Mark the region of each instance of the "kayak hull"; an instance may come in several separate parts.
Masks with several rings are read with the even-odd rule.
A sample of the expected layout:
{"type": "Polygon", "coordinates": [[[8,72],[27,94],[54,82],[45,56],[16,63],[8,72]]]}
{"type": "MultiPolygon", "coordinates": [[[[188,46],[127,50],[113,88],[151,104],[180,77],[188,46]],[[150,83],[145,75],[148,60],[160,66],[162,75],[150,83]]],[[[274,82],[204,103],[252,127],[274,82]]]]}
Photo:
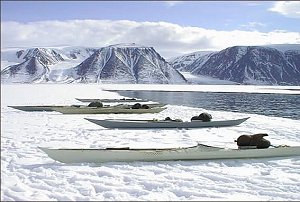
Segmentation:
{"type": "Polygon", "coordinates": [[[46,153],[51,159],[64,163],[94,163],[117,162],[146,161],[161,161],[184,160],[202,160],[225,159],[236,159],[259,158],[281,157],[296,156],[300,156],[300,146],[290,147],[282,147],[262,149],[227,149],[202,145],[200,144],[193,147],[181,148],[159,149],[131,149],[127,148],[93,149],[53,149],[40,147],[40,149],[46,153]]]}
{"type": "MultiPolygon", "coordinates": [[[[103,108],[97,108],[97,110],[95,110],[95,107],[90,107],[83,105],[72,105],[68,106],[50,105],[44,105],[38,106],[40,105],[32,106],[8,106],[8,107],[23,111],[30,112],[34,112],[36,111],[41,112],[45,111],[47,112],[58,111],[61,109],[63,112],[66,108],[67,111],[71,111],[71,109],[75,109],[72,111],[76,111],[76,109],[78,109],[77,111],[85,111],[82,109],[86,109],[92,111],[98,111],[98,109],[99,109],[105,112],[105,108],[106,109],[109,111],[114,111],[111,109],[118,109],[122,108],[127,109],[131,108],[133,106],[132,104],[128,105],[124,104],[120,104],[118,105],[112,106],[106,105],[105,104],[103,108]]],[[[155,104],[146,104],[148,105],[150,109],[155,107],[160,108],[166,106],[166,104],[159,104],[153,103],[155,104]]],[[[129,110],[124,110],[127,111],[129,110]]],[[[157,110],[152,110],[155,111],[157,110]]]]}
{"type": "Polygon", "coordinates": [[[61,108],[52,108],[56,111],[65,114],[133,114],[152,113],[158,113],[166,109],[167,108],[157,107],[146,109],[135,109],[120,107],[105,107],[101,108],[93,107],[63,107],[61,108]]]}
{"type": "Polygon", "coordinates": [[[57,108],[64,107],[62,106],[49,105],[45,105],[43,106],[8,106],[8,107],[16,109],[23,111],[26,111],[30,112],[35,111],[54,111],[53,108],[53,107],[57,108]]]}
{"type": "Polygon", "coordinates": [[[142,120],[120,120],[110,119],[102,120],[86,118],[85,119],[93,123],[106,128],[119,128],[126,129],[130,128],[134,129],[135,128],[139,129],[160,128],[194,128],[215,127],[226,127],[238,125],[250,118],[248,117],[246,118],[231,120],[209,121],[211,122],[196,121],[186,122],[168,121],[164,121],[142,120]]]}

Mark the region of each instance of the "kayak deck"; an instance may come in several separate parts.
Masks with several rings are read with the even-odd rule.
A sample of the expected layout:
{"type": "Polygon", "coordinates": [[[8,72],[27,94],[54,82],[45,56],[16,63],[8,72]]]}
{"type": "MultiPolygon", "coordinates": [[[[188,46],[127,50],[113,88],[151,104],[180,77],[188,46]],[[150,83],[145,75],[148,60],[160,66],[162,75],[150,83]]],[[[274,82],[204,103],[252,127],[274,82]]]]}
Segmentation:
{"type": "Polygon", "coordinates": [[[89,98],[74,98],[77,100],[83,102],[149,102],[149,100],[141,99],[133,98],[129,98],[113,99],[105,99],[89,98]]]}
{"type": "Polygon", "coordinates": [[[147,109],[139,108],[141,109],[133,109],[129,107],[126,107],[119,106],[115,107],[99,107],[101,108],[93,107],[71,107],[53,108],[53,109],[58,112],[65,114],[132,114],[151,113],[158,113],[166,109],[167,108],[159,107],[154,107],[147,109]]]}
{"type": "Polygon", "coordinates": [[[168,128],[193,128],[214,127],[225,127],[238,125],[244,122],[251,117],[246,117],[246,118],[231,120],[209,121],[211,122],[195,121],[187,122],[173,121],[161,120],[163,121],[149,120],[132,120],[112,119],[108,119],[102,120],[86,118],[85,119],[93,123],[106,128],[115,128],[124,129],[128,128],[133,129],[140,129],[159,128],[163,129],[168,128]]]}
{"type": "MultiPolygon", "coordinates": [[[[118,104],[116,105],[105,105],[101,108],[91,107],[89,107],[85,105],[68,105],[70,106],[62,105],[36,105],[12,106],[8,106],[8,107],[19,110],[29,112],[39,111],[40,112],[44,111],[48,112],[57,111],[60,109],[64,110],[65,108],[69,110],[72,109],[76,108],[85,109],[104,109],[102,110],[114,108],[115,109],[122,109],[120,108],[128,109],[132,107],[134,105],[130,104],[118,104]]],[[[154,103],[152,104],[147,104],[150,109],[153,108],[157,107],[158,108],[166,106],[166,104],[154,103]]]]}

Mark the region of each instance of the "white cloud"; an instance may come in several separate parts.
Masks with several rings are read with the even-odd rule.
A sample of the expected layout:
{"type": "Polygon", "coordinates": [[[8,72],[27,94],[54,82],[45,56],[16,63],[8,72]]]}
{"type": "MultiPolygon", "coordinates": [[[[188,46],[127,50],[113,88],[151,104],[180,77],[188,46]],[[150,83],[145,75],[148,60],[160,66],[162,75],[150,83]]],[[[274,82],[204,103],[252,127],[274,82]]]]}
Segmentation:
{"type": "Polygon", "coordinates": [[[266,27],[266,24],[258,22],[248,22],[247,24],[241,25],[241,27],[246,28],[248,30],[254,30],[252,31],[257,30],[257,28],[266,27]]]}
{"type": "Polygon", "coordinates": [[[294,18],[300,18],[300,2],[298,1],[288,1],[282,2],[284,1],[281,1],[274,3],[273,7],[269,9],[270,11],[277,12],[287,17],[294,18]]]}
{"type": "Polygon", "coordinates": [[[300,43],[300,33],[296,32],[274,31],[265,33],[256,31],[243,31],[239,30],[227,31],[219,31],[195,27],[186,27],[175,24],[164,22],[139,22],[123,20],[119,21],[103,20],[71,20],[67,21],[44,21],[27,23],[11,22],[1,22],[1,48],[10,47],[37,47],[68,45],[73,46],[100,47],[120,43],[134,43],[154,47],[162,56],[166,58],[201,50],[219,50],[236,45],[258,45],[288,43],[300,43]]]}

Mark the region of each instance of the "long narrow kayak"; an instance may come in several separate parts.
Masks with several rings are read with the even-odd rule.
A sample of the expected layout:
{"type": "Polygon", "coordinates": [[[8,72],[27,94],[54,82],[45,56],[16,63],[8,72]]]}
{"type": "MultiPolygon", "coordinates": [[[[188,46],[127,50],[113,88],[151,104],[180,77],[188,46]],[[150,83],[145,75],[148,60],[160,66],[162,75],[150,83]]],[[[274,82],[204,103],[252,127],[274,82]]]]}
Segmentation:
{"type": "Polygon", "coordinates": [[[144,120],[132,120],[112,119],[108,119],[102,120],[86,118],[85,119],[100,126],[107,128],[121,128],[125,129],[132,128],[144,129],[155,128],[193,128],[214,127],[225,127],[239,125],[251,117],[246,117],[246,118],[231,120],[210,121],[210,122],[197,121],[183,122],[172,121],[168,121],[162,120],[164,121],[144,120]]]}
{"type": "Polygon", "coordinates": [[[129,98],[113,99],[94,99],[96,98],[91,99],[87,98],[88,99],[84,98],[74,98],[77,100],[83,102],[149,102],[149,100],[141,99],[133,98],[129,98]]]}
{"type": "MultiPolygon", "coordinates": [[[[25,106],[8,106],[8,107],[16,109],[23,111],[26,111],[30,112],[35,111],[56,111],[56,109],[61,108],[71,107],[74,108],[84,108],[88,106],[84,105],[71,105],[67,106],[61,105],[38,105],[34,106],[34,105],[29,106],[23,105],[25,106]]],[[[104,108],[108,107],[113,108],[111,107],[118,108],[129,108],[133,106],[133,104],[127,104],[129,105],[124,104],[120,104],[118,105],[112,106],[108,105],[104,105],[104,108]]],[[[156,103],[153,103],[149,104],[145,104],[151,108],[156,107],[163,107],[167,105],[165,104],[156,103]]]]}
{"type": "Polygon", "coordinates": [[[147,109],[139,108],[141,109],[136,109],[120,107],[98,107],[100,108],[94,107],[59,107],[57,108],[52,108],[56,111],[65,114],[133,114],[152,113],[158,113],[166,109],[166,108],[159,107],[155,107],[147,109]]]}
{"type": "MultiPolygon", "coordinates": [[[[36,106],[8,106],[8,107],[16,109],[23,111],[29,111],[27,112],[38,111],[54,111],[53,108],[60,108],[65,106],[51,105],[44,105],[38,106],[38,105],[36,106]]],[[[79,105],[76,106],[79,107],[79,105]]]]}
{"type": "Polygon", "coordinates": [[[43,151],[51,158],[62,163],[85,163],[83,162],[92,163],[119,162],[142,161],[159,161],[182,160],[192,160],[233,159],[256,158],[279,157],[300,156],[300,146],[286,147],[281,147],[262,149],[228,149],[198,144],[197,146],[182,148],[156,149],[141,149],[119,148],[93,149],[82,149],[50,148],[38,147],[43,151]]]}

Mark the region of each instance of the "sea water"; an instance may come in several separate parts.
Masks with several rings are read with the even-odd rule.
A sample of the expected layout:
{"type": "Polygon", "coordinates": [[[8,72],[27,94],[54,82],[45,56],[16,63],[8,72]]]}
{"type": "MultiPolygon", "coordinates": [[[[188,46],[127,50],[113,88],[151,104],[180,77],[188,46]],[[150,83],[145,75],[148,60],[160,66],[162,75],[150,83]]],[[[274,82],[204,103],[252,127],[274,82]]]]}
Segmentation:
{"type": "Polygon", "coordinates": [[[300,95],[288,94],[260,93],[232,93],[204,92],[182,92],[160,91],[142,91],[144,90],[133,91],[115,91],[123,96],[145,99],[167,104],[188,106],[193,107],[198,107],[203,108],[209,110],[221,110],[226,111],[248,113],[287,118],[298,120],[300,119],[300,95]]]}

